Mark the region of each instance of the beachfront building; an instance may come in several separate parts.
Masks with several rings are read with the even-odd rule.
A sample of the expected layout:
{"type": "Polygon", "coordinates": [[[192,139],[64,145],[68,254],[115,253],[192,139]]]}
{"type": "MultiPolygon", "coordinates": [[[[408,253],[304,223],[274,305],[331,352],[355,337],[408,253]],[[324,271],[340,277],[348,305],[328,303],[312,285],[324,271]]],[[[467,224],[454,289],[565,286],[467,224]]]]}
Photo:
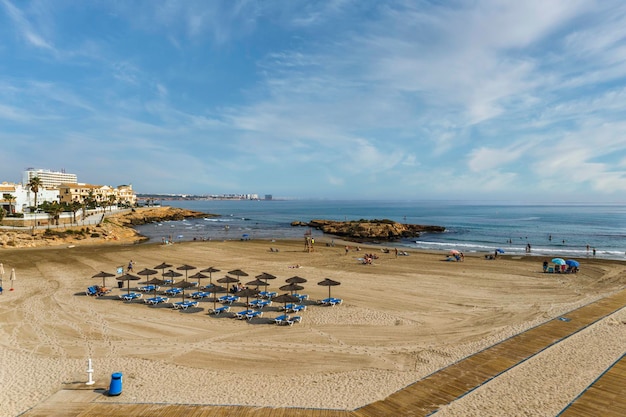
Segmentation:
{"type": "MultiPolygon", "coordinates": [[[[6,213],[23,213],[28,212],[28,207],[34,206],[35,194],[27,185],[21,184],[3,182],[0,186],[0,192],[1,204],[6,213]]],[[[37,203],[40,204],[46,202],[50,203],[59,201],[59,190],[55,188],[49,188],[41,187],[37,194],[37,203]]]]}
{"type": "Polygon", "coordinates": [[[60,202],[69,204],[74,203],[87,204],[91,204],[102,207],[116,205],[135,206],[137,201],[136,195],[132,189],[132,185],[121,185],[115,188],[108,186],[79,183],[63,183],[58,186],[60,202]]]}
{"type": "Polygon", "coordinates": [[[55,188],[64,183],[77,183],[77,174],[70,174],[63,171],[54,171],[43,169],[28,168],[23,172],[22,179],[22,183],[25,187],[32,179],[36,177],[40,179],[42,187],[47,188],[55,188]]]}

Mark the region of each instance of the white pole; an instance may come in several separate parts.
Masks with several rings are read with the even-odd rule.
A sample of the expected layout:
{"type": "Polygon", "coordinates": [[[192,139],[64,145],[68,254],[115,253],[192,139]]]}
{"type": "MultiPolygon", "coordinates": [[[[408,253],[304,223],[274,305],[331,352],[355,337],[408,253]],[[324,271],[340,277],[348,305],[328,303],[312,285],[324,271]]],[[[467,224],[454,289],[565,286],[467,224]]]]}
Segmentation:
{"type": "Polygon", "coordinates": [[[92,361],[90,357],[88,360],[88,367],[87,371],[88,375],[88,383],[87,381],[86,385],[92,385],[95,383],[93,379],[93,374],[92,361]]]}

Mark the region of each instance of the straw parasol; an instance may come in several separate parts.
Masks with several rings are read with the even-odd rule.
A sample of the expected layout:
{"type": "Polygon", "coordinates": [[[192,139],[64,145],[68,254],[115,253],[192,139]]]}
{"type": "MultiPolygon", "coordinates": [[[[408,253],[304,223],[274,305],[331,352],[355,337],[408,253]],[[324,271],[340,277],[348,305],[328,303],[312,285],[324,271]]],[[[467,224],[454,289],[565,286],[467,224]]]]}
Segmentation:
{"type": "Polygon", "coordinates": [[[199,271],[205,273],[209,273],[210,284],[212,284],[212,273],[217,272],[221,271],[220,270],[212,266],[199,271]]]}
{"type": "Polygon", "coordinates": [[[298,284],[307,282],[308,281],[304,278],[298,276],[294,276],[285,280],[286,282],[291,284],[292,283],[298,284]]]}
{"type": "Polygon", "coordinates": [[[125,274],[116,278],[119,281],[126,281],[128,282],[127,289],[127,293],[130,294],[130,281],[140,280],[141,278],[137,276],[133,275],[126,273],[128,274],[125,274]]]}
{"type": "Polygon", "coordinates": [[[231,277],[227,275],[226,276],[217,280],[217,282],[224,284],[227,284],[227,288],[228,286],[228,284],[240,281],[238,278],[231,277]]]}
{"type": "Polygon", "coordinates": [[[238,277],[249,276],[249,274],[240,269],[234,269],[236,270],[229,271],[228,274],[238,276],[238,277]]]}
{"type": "Polygon", "coordinates": [[[194,279],[198,279],[199,281],[199,286],[200,284],[200,280],[206,278],[210,277],[206,275],[201,272],[196,272],[195,274],[189,277],[190,278],[194,279]]]}
{"type": "Polygon", "coordinates": [[[173,270],[169,270],[161,275],[165,278],[171,278],[171,283],[173,286],[174,282],[174,278],[179,277],[183,275],[182,273],[179,273],[173,270]]]}
{"type": "Polygon", "coordinates": [[[211,293],[214,294],[213,300],[214,304],[214,310],[216,309],[217,297],[217,293],[227,292],[227,290],[225,287],[214,285],[213,285],[205,287],[206,291],[211,293]]]}
{"type": "Polygon", "coordinates": [[[109,273],[104,271],[100,271],[100,272],[92,276],[92,278],[102,278],[103,282],[103,287],[106,287],[105,280],[106,278],[115,276],[115,274],[109,273]]]}
{"type": "Polygon", "coordinates": [[[162,272],[162,277],[165,270],[166,269],[172,267],[172,265],[170,264],[165,263],[161,263],[153,268],[154,269],[160,269],[162,272]]]}
{"type": "Polygon", "coordinates": [[[287,303],[296,303],[300,301],[300,299],[288,293],[286,293],[277,296],[273,298],[273,301],[280,303],[284,303],[284,307],[286,311],[287,303]]]}
{"type": "Polygon", "coordinates": [[[176,268],[178,270],[184,270],[185,272],[185,281],[187,281],[187,271],[195,269],[197,269],[197,267],[186,264],[184,264],[176,268]]]}
{"type": "Polygon", "coordinates": [[[340,282],[336,281],[333,280],[329,278],[326,278],[322,281],[318,282],[318,285],[323,286],[328,286],[328,298],[331,298],[331,287],[340,285],[340,282]]]}
{"type": "Polygon", "coordinates": [[[186,281],[179,281],[178,283],[174,284],[174,287],[181,288],[182,290],[182,300],[184,303],[185,297],[185,289],[188,288],[196,286],[194,285],[196,284],[186,281]]]}
{"type": "MultiPolygon", "coordinates": [[[[296,283],[292,283],[285,285],[278,288],[282,291],[287,291],[293,294],[293,292],[298,291],[304,289],[304,287],[296,283]]],[[[300,299],[297,300],[300,301],[300,299]]]]}
{"type": "Polygon", "coordinates": [[[158,273],[158,271],[152,269],[144,268],[144,269],[138,272],[137,271],[137,275],[145,276],[146,278],[146,285],[150,275],[153,275],[158,273]]]}

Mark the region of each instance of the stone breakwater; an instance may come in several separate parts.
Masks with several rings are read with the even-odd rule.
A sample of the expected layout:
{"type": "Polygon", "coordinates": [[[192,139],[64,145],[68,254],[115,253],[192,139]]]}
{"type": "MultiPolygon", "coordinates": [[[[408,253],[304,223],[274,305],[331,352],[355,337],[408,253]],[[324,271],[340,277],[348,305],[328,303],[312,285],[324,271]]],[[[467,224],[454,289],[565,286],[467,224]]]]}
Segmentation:
{"type": "Polygon", "coordinates": [[[27,248],[53,246],[74,245],[119,244],[126,244],[139,243],[147,239],[132,228],[135,226],[155,222],[174,220],[182,220],[188,218],[215,217],[215,215],[183,209],[170,207],[150,207],[146,208],[138,208],[130,211],[115,213],[105,213],[103,219],[99,224],[85,226],[71,225],[61,228],[40,228],[34,231],[27,229],[0,229],[0,248],[27,248]]]}
{"type": "Polygon", "coordinates": [[[308,222],[304,222],[296,221],[291,223],[292,226],[301,226],[310,227],[325,233],[352,240],[361,241],[365,240],[372,241],[392,241],[404,238],[415,238],[420,236],[422,232],[440,233],[445,231],[445,227],[439,226],[426,225],[404,224],[385,219],[383,220],[368,220],[346,221],[318,220],[312,220],[308,222]]]}

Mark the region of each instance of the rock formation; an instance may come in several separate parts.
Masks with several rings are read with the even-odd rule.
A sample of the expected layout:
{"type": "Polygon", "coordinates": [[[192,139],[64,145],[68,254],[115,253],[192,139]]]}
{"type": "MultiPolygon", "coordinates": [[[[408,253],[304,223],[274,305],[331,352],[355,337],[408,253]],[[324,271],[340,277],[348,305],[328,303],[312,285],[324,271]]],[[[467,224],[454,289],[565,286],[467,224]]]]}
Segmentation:
{"type": "Polygon", "coordinates": [[[439,226],[404,224],[388,220],[362,220],[352,221],[312,220],[307,223],[296,221],[291,223],[292,226],[305,226],[320,230],[325,233],[348,239],[360,241],[364,240],[375,241],[391,241],[403,238],[412,238],[419,237],[422,232],[434,232],[439,233],[445,231],[445,227],[439,226]]]}

